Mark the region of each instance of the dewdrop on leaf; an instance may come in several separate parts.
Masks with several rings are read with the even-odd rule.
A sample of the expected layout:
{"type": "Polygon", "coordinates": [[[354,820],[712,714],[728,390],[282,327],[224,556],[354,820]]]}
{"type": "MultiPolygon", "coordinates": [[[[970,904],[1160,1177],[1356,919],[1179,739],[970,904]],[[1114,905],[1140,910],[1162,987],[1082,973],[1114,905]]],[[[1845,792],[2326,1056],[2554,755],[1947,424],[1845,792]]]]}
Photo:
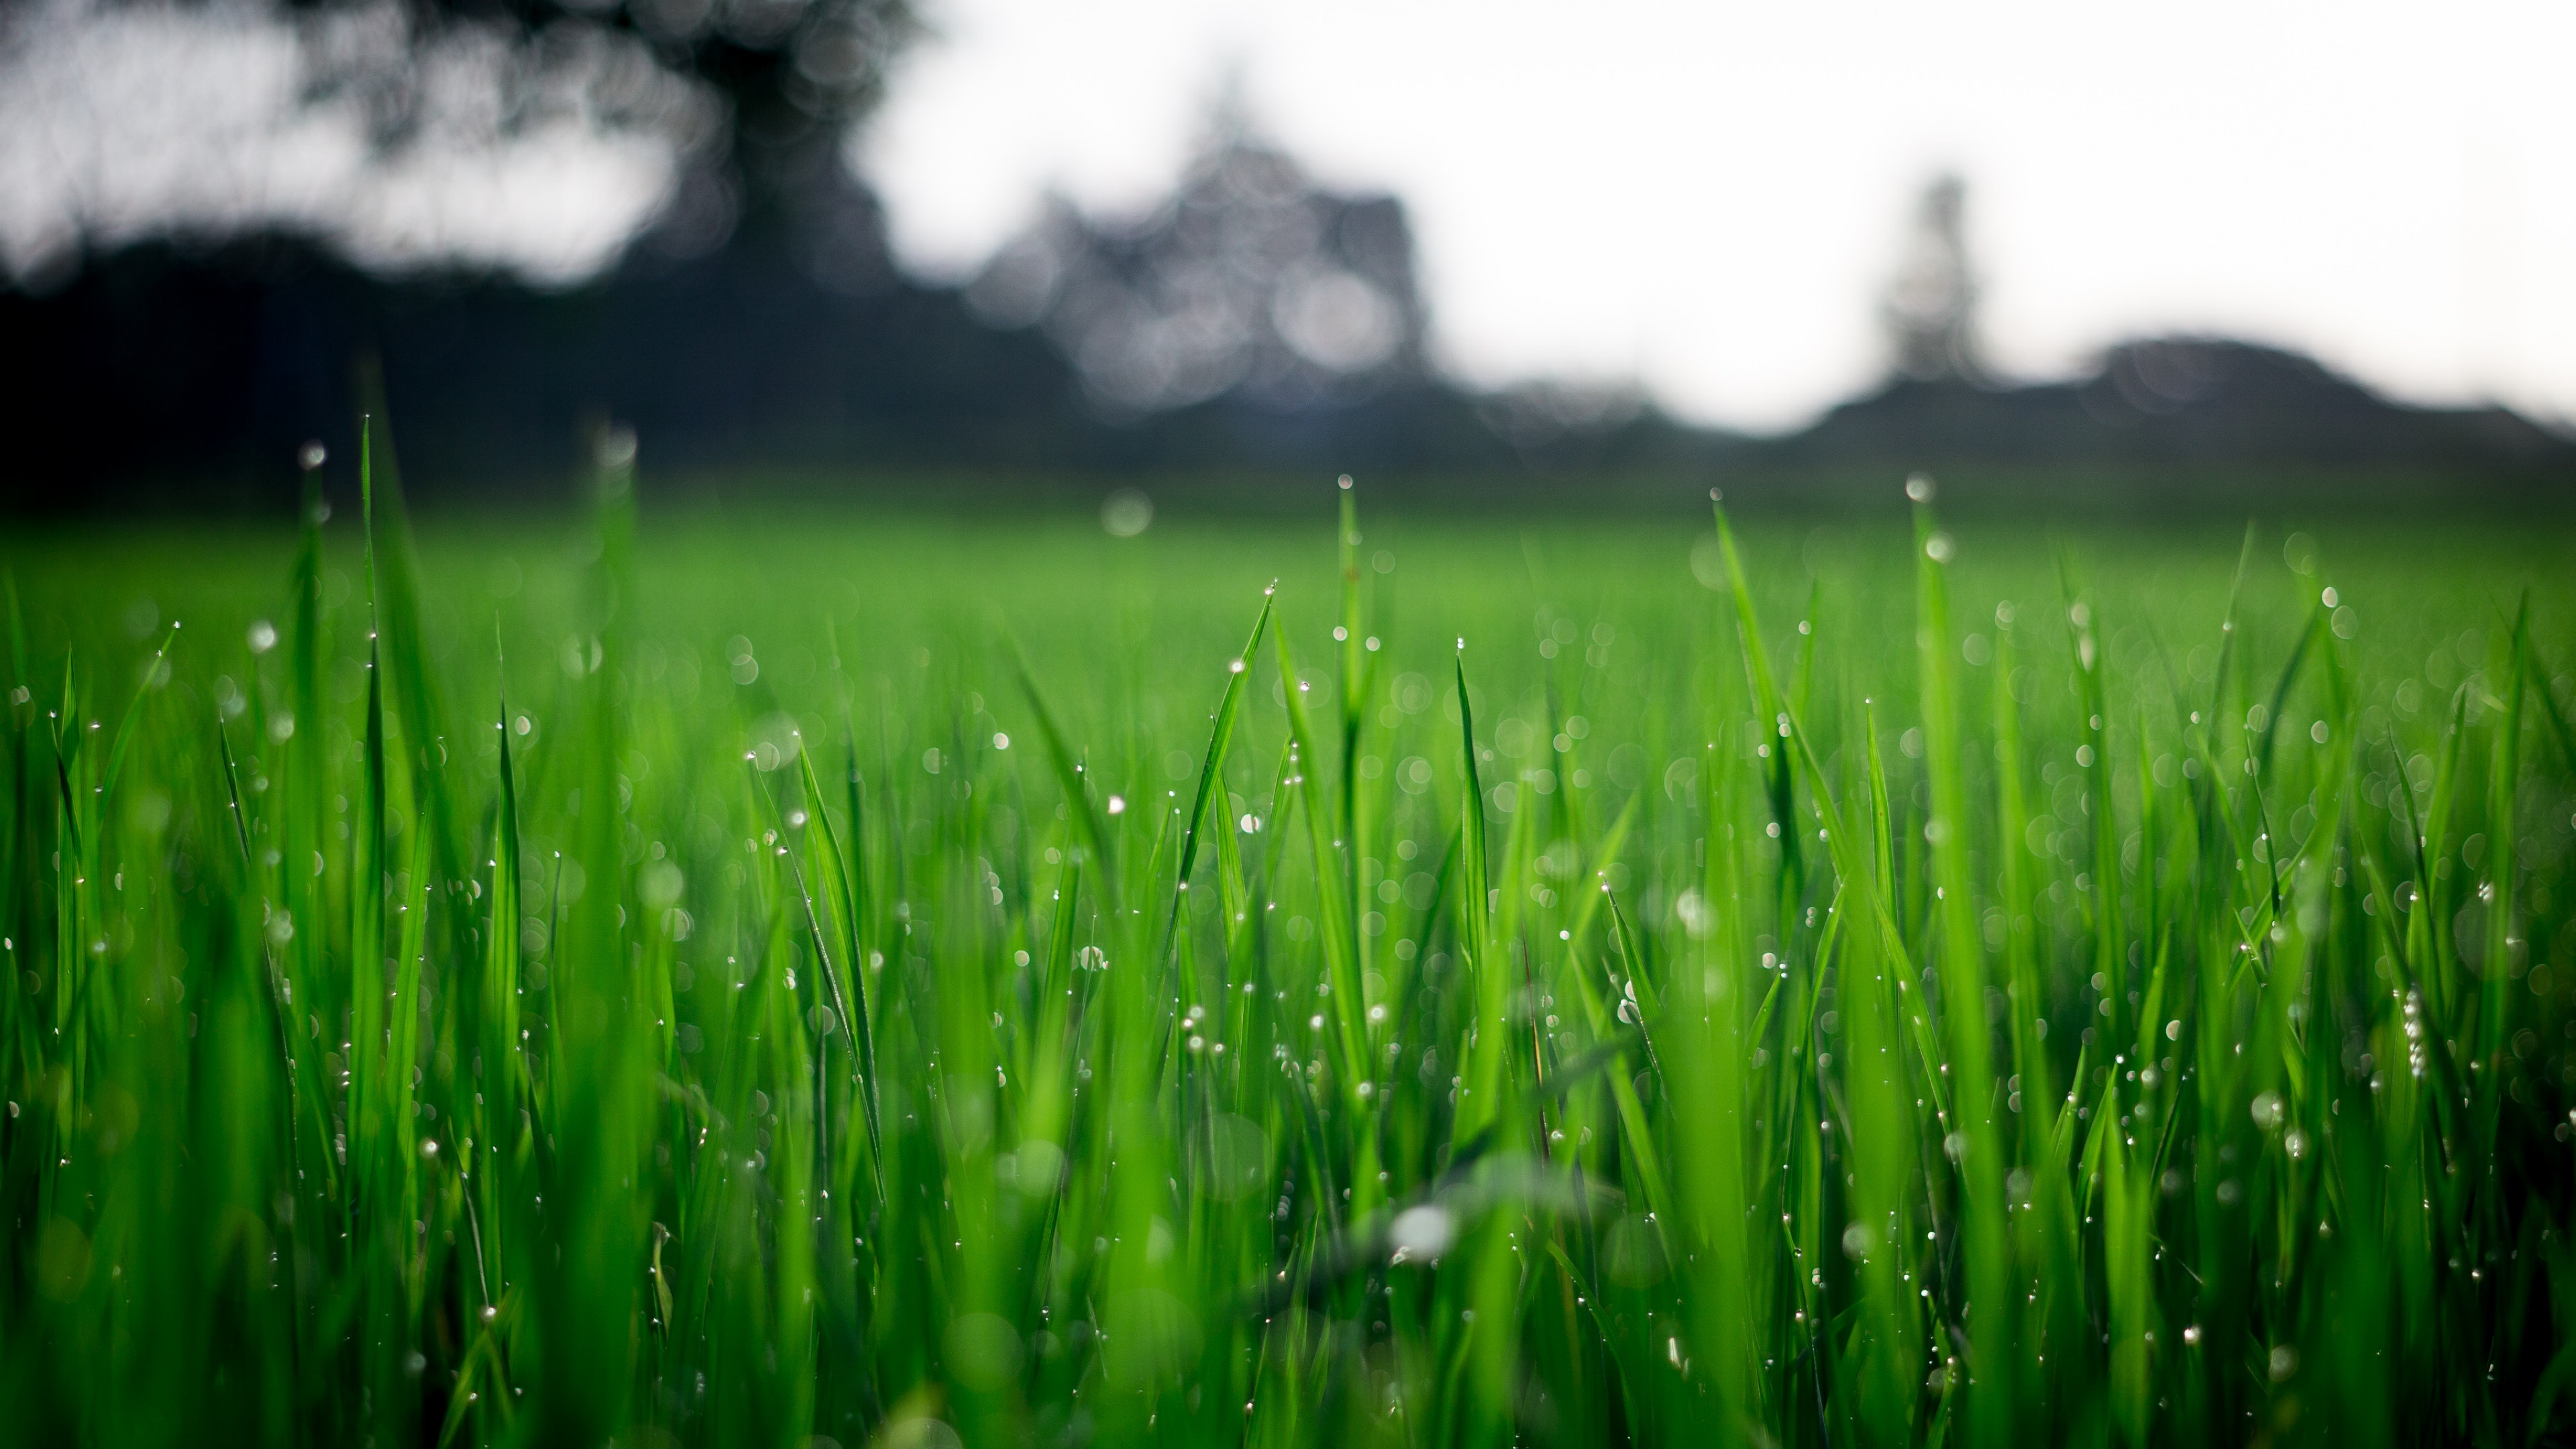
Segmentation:
{"type": "Polygon", "coordinates": [[[1444,1208],[1431,1205],[1421,1205],[1406,1210],[1395,1218],[1389,1229],[1390,1262],[1431,1262],[1443,1255],[1454,1242],[1456,1234],[1454,1219],[1444,1208]]]}

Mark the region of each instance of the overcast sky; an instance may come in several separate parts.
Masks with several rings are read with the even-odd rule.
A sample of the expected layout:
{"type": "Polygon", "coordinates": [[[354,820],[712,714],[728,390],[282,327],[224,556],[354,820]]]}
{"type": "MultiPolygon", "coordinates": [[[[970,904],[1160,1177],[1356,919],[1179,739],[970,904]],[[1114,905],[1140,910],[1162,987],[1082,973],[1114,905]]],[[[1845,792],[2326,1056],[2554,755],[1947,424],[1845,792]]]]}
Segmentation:
{"type": "Polygon", "coordinates": [[[1018,227],[1050,183],[1101,209],[1141,206],[1168,187],[1219,78],[1237,67],[1257,120],[1333,184],[1397,191],[1411,206],[1445,363],[1478,382],[1547,373],[1637,377],[1685,417],[1756,427],[1792,425],[1871,380],[1880,364],[1873,299],[1901,244],[1913,192],[1939,167],[1965,174],[1994,360],[2016,375],[2061,373],[2107,342],[2146,331],[2210,330],[2300,346],[2403,396],[2436,402],[2496,397],[2562,421],[2576,412],[2576,5],[2530,0],[2400,6],[2162,0],[2154,6],[1905,3],[1687,4],[1663,0],[927,0],[940,37],[911,56],[859,155],[888,198],[899,252],[917,267],[962,275],[1018,227]]]}

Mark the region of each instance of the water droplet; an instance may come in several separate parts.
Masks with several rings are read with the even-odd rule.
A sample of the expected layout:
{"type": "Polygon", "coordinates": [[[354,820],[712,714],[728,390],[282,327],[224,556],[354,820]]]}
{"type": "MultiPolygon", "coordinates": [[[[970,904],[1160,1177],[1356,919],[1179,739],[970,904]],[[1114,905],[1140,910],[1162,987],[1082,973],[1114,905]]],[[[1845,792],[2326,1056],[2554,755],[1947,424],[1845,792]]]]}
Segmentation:
{"type": "Polygon", "coordinates": [[[2269,1130],[2279,1127],[2285,1117],[2285,1103],[2277,1092],[2266,1091],[2255,1098],[2250,1107],[2252,1119],[2258,1127],[2269,1130]]]}
{"type": "Polygon", "coordinates": [[[1140,535],[1151,525],[1154,513],[1153,501],[1140,490],[1129,488],[1113,491],[1103,502],[1101,512],[1103,529],[1113,537],[1128,538],[1140,535]]]}
{"type": "Polygon", "coordinates": [[[1445,1208],[1426,1204],[1408,1209],[1394,1219],[1389,1231],[1392,1262],[1435,1261],[1451,1247],[1456,1237],[1456,1221],[1445,1208]]]}
{"type": "Polygon", "coordinates": [[[625,425],[611,425],[599,434],[595,452],[597,465],[603,469],[622,469],[633,464],[637,451],[637,437],[633,428],[625,425]]]}

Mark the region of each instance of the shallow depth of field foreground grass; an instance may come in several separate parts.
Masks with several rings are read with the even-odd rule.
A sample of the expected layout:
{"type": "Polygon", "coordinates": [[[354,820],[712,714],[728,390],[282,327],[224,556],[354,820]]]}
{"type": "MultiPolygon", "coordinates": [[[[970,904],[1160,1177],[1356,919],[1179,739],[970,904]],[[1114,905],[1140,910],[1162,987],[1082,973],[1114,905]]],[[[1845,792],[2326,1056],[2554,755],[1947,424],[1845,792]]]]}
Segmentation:
{"type": "Polygon", "coordinates": [[[13,567],[0,835],[0,1441],[37,1444],[1175,1445],[2473,1443],[2563,1441],[2576,1399],[2576,1091],[2576,600],[2562,539],[2457,533],[2066,538],[1904,520],[1808,530],[1405,522],[1223,527],[1170,521],[1133,540],[1047,521],[641,519],[615,471],[573,539],[459,526],[413,538],[387,490],[302,535],[20,539],[13,567]]]}

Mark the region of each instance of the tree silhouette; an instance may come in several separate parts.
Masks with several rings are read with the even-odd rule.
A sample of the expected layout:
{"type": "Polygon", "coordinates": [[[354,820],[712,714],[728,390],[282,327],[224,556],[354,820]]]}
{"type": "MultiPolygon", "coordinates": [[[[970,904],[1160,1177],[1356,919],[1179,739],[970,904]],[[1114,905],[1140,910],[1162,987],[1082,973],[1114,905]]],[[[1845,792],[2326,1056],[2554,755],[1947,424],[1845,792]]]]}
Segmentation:
{"type": "Polygon", "coordinates": [[[568,112],[607,130],[648,135],[672,148],[678,180],[647,238],[652,250],[683,256],[706,252],[737,235],[794,237],[823,277],[883,266],[875,202],[842,162],[842,143],[886,93],[891,64],[922,31],[911,0],[258,0],[238,9],[210,0],[0,0],[0,46],[23,45],[47,29],[158,13],[206,24],[285,27],[302,59],[297,105],[356,111],[376,160],[390,162],[426,142],[454,139],[460,126],[504,143],[568,112]],[[835,257],[835,244],[860,255],[835,257]]]}
{"type": "Polygon", "coordinates": [[[1986,379],[1976,327],[1979,281],[1971,264],[1964,232],[1966,184],[1958,175],[1941,174],[1927,184],[1919,198],[1906,251],[1881,300],[1880,317],[1889,344],[1891,366],[1899,376],[1919,381],[1950,380],[1981,382],[1986,379]]]}
{"type": "Polygon", "coordinates": [[[1384,194],[1343,194],[1319,185],[1291,155],[1259,135],[1231,86],[1221,91],[1193,156],[1172,194],[1143,217],[1114,222],[1086,216],[1061,197],[1048,200],[1038,221],[999,253],[968,290],[968,302],[986,322],[1006,327],[1036,324],[1078,370],[1093,401],[1115,415],[1147,414],[1227,395],[1277,410],[1356,398],[1423,375],[1426,318],[1409,223],[1400,200],[1384,194]]]}

